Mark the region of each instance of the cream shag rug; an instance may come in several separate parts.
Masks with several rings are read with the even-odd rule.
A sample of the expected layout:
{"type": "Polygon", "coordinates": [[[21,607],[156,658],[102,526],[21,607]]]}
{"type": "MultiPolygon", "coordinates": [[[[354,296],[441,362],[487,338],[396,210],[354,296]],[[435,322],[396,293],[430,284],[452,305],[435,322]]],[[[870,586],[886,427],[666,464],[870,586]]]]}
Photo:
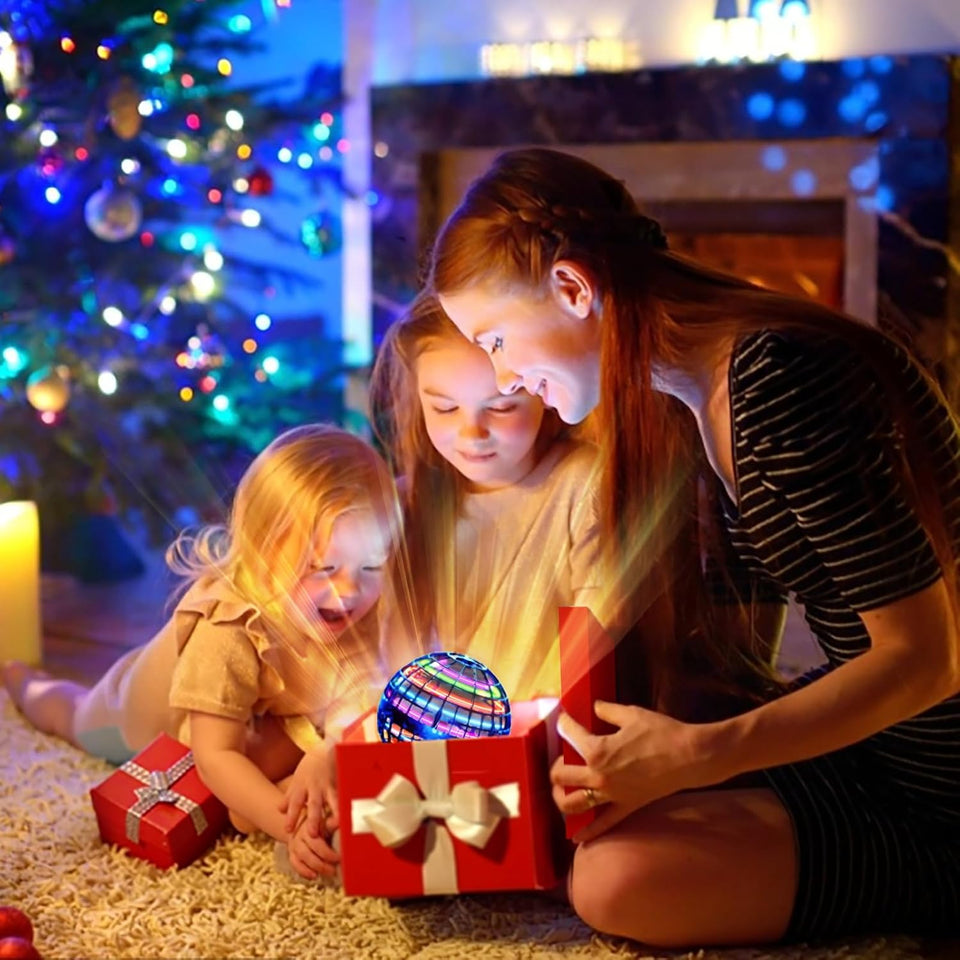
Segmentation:
{"type": "Polygon", "coordinates": [[[287,958],[329,960],[506,960],[510,958],[656,958],[712,960],[949,960],[960,957],[960,945],[922,944],[908,938],[872,938],[812,948],[653,953],[633,943],[592,934],[567,908],[534,894],[450,897],[395,904],[382,899],[344,897],[339,891],[296,882],[274,870],[271,842],[264,838],[224,838],[202,859],[182,870],[165,872],[102,844],[87,791],[113,769],[54,738],[32,731],[0,689],[0,904],[14,904],[31,916],[36,932],[35,942],[45,960],[139,958],[287,958]]]}

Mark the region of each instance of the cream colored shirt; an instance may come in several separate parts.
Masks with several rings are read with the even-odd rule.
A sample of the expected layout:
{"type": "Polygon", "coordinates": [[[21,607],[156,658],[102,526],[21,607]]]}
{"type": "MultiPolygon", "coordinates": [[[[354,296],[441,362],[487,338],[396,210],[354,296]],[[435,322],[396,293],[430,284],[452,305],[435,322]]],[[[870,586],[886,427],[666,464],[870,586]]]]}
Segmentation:
{"type": "Polygon", "coordinates": [[[498,677],[511,701],[560,693],[558,618],[559,606],[596,606],[602,588],[599,558],[598,501],[599,457],[595,445],[567,440],[554,444],[529,475],[517,484],[497,490],[467,494],[456,528],[456,561],[452,581],[437,599],[437,623],[429,636],[418,639],[400,636],[399,618],[386,616],[381,646],[385,663],[391,673],[422,651],[439,650],[462,652],[482,662],[498,677]]]}

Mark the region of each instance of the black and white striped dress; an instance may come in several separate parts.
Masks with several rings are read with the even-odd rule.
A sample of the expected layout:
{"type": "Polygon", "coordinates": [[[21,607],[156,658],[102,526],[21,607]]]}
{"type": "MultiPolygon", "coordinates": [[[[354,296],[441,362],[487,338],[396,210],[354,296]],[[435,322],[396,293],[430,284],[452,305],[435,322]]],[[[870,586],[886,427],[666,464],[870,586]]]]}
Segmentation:
{"type": "MultiPolygon", "coordinates": [[[[765,330],[740,340],[732,357],[729,382],[738,506],[724,498],[725,520],[735,552],[761,591],[795,592],[831,667],[845,663],[869,648],[869,637],[857,612],[880,607],[930,586],[940,575],[935,555],[889,467],[889,443],[893,435],[885,410],[884,389],[852,349],[834,338],[812,343],[765,330]]],[[[960,695],[853,746],[818,758],[764,771],[792,817],[798,841],[799,887],[789,935],[801,939],[883,930],[953,932],[960,930],[960,695]]],[[[935,447],[935,463],[955,540],[960,543],[960,439],[947,412],[902,352],[896,351],[910,399],[935,447]]]]}

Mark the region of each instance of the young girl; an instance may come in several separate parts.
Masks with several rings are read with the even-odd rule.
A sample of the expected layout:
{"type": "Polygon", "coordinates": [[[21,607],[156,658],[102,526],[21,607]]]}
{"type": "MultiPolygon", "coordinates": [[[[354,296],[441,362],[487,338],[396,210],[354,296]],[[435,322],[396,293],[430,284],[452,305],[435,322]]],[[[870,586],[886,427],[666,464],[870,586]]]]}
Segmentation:
{"type": "Polygon", "coordinates": [[[402,579],[384,631],[385,667],[393,671],[426,649],[455,650],[477,658],[495,673],[512,699],[559,694],[558,607],[565,604],[598,607],[603,585],[597,569],[598,536],[594,490],[596,451],[592,444],[572,439],[552,411],[545,411],[541,398],[522,392],[501,396],[489,360],[482,350],[464,340],[429,292],[424,292],[387,332],[373,371],[371,393],[374,419],[398,472],[405,511],[405,562],[397,567],[402,579]]]}
{"type": "Polygon", "coordinates": [[[332,873],[336,857],[318,830],[323,803],[336,810],[326,775],[325,737],[334,737],[368,695],[383,689],[376,663],[376,610],[388,561],[401,527],[393,480],[382,458],[364,441],[338,428],[319,424],[290,429],[257,456],[238,485],[227,527],[208,527],[195,536],[182,535],[167,552],[168,564],[190,584],[169,621],[152,640],[122,657],[92,689],[51,678],[17,663],[4,665],[4,681],[15,703],[33,725],[119,765],[163,731],[191,746],[203,781],[229,808],[233,822],[241,829],[259,828],[288,846],[290,863],[305,877],[332,873]],[[292,806],[288,820],[279,781],[296,770],[288,793],[292,806]],[[298,812],[306,802],[308,817],[298,828],[298,812]]]}
{"type": "Polygon", "coordinates": [[[601,738],[561,716],[561,732],[586,759],[586,766],[556,765],[555,800],[565,813],[605,804],[578,847],[569,884],[573,905],[585,920],[602,930],[669,947],[816,938],[881,930],[955,933],[960,925],[960,643],[957,563],[960,551],[960,432],[940,390],[907,351],[877,330],[814,303],[769,291],[669,253],[658,223],[642,215],[623,184],[580,158],[540,148],[506,152],[476,181],[440,232],[433,250],[431,280],[445,310],[467,339],[489,353],[505,394],[526,386],[573,424],[598,405],[607,466],[603,526],[628,549],[642,538],[664,548],[655,572],[684,573],[684,589],[666,593],[677,613],[674,643],[683,656],[647,657],[637,668],[656,676],[682,671],[692,655],[728,667],[755,659],[754,637],[735,648],[736,637],[682,616],[701,609],[703,571],[689,521],[697,516],[697,477],[714,492],[722,510],[702,523],[733,588],[752,587],[745,604],[757,624],[763,600],[796,593],[829,662],[826,669],[750,710],[721,721],[689,725],[656,709],[599,703],[595,713],[620,729],[601,738]],[[646,539],[651,518],[665,534],[646,539]]]}

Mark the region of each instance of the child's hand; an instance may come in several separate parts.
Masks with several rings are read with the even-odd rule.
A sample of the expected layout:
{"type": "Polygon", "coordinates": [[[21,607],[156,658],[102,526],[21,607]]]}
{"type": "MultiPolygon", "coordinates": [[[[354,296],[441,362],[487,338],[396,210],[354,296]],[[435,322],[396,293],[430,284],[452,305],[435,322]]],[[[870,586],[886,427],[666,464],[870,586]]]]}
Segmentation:
{"type": "Polygon", "coordinates": [[[296,832],[305,813],[304,827],[311,838],[319,838],[324,832],[329,833],[338,826],[336,789],[334,783],[333,751],[327,749],[326,744],[321,743],[304,754],[286,787],[285,794],[279,808],[281,813],[287,813],[285,828],[290,835],[296,832]]]}
{"type": "Polygon", "coordinates": [[[290,864],[296,872],[307,879],[314,880],[320,875],[330,877],[335,875],[337,865],[340,861],[340,855],[328,842],[326,838],[311,836],[306,819],[289,839],[287,844],[290,864]]]}

